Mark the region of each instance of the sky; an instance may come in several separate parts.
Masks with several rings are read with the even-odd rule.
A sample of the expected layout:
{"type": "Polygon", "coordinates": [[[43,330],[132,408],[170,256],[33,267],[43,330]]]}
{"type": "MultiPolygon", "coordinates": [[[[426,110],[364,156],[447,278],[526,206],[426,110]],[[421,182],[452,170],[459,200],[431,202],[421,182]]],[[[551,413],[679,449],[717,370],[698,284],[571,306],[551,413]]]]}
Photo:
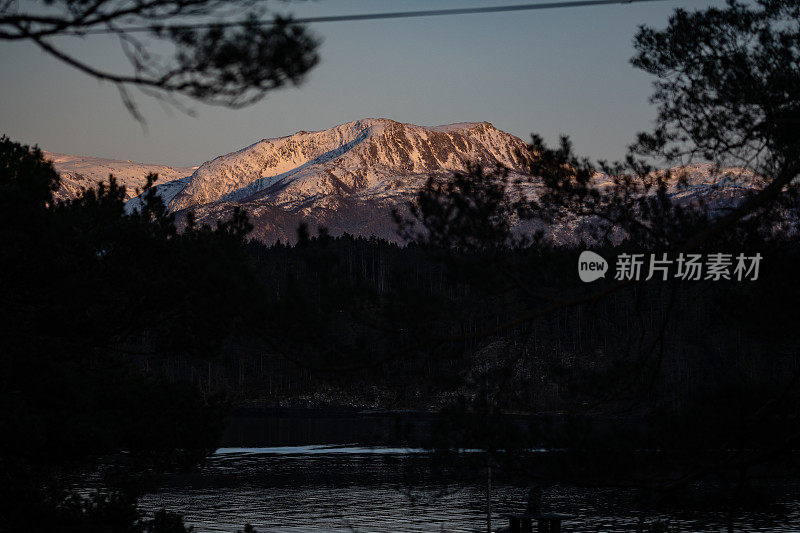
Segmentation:
{"type": "MultiPolygon", "coordinates": [[[[147,125],[143,127],[127,113],[114,86],[91,78],[42,53],[34,44],[0,42],[0,134],[56,152],[190,167],[266,138],[327,128],[362,118],[385,118],[422,125],[486,121],[527,141],[536,132],[553,144],[561,133],[570,135],[579,154],[595,159],[619,160],[637,132],[651,128],[657,110],[648,102],[653,78],[630,65],[634,36],[640,24],[663,28],[674,8],[697,9],[723,3],[716,0],[670,0],[658,2],[488,14],[314,24],[309,27],[322,41],[319,63],[301,86],[277,90],[256,104],[241,110],[190,103],[197,116],[190,116],[133,91],[147,125]]],[[[311,2],[268,4],[298,17],[324,15],[507,5],[523,0],[443,0],[436,2],[416,0],[319,0],[311,2]]],[[[66,50],[101,66],[123,70],[126,64],[114,38],[95,36],[82,39],[68,38],[58,43],[66,50]]]]}

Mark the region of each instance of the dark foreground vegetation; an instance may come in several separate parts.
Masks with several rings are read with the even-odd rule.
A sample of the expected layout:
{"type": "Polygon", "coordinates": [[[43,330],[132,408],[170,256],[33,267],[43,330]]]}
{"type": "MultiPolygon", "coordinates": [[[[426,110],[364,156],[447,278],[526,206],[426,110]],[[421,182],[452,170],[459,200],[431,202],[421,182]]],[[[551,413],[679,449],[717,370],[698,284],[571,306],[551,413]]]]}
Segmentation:
{"type": "MultiPolygon", "coordinates": [[[[641,29],[634,64],[655,76],[656,130],[640,136],[624,163],[600,166],[615,178],[612,187],[593,187],[594,167],[574,154],[567,138],[553,150],[535,136],[530,146],[531,174],[542,178],[542,192],[535,199],[520,194],[503,169],[472,168],[445,181],[431,180],[396,223],[408,246],[299,228],[296,246],[267,246],[245,240],[251,228],[244,212],[211,228],[188,221],[182,232],[149,186],[142,210],[125,214],[122,191],[114,181],[64,203],[52,199],[60,178],[37,150],[0,139],[0,277],[2,283],[0,385],[0,529],[7,531],[185,531],[181,519],[164,511],[150,520],[136,512],[136,497],[155,486],[163,473],[195,467],[217,446],[230,403],[256,399],[270,405],[409,407],[442,411],[441,425],[431,432],[429,445],[440,451],[464,446],[486,450],[486,462],[512,470],[518,456],[533,446],[558,450],[568,460],[518,473],[536,484],[557,480],[583,484],[634,484],[672,495],[709,476],[729,480],[730,513],[745,502],[745,487],[752,474],[796,475],[800,384],[796,303],[800,295],[797,179],[800,175],[799,6],[795,1],[764,0],[693,13],[677,11],[666,30],[641,29]],[[588,216],[595,222],[583,243],[610,260],[624,252],[762,254],[758,280],[645,281],[605,279],[586,286],[575,275],[578,250],[555,247],[538,232],[519,233],[517,229],[588,216]],[[763,181],[721,212],[711,213],[702,202],[677,204],[668,193],[666,175],[652,173],[647,161],[680,162],[694,158],[747,167],[763,181]],[[555,414],[556,423],[525,426],[504,424],[503,412],[555,414]],[[104,489],[90,496],[77,489],[91,477],[104,489]]],[[[283,78],[255,80],[263,93],[283,78]]],[[[198,85],[202,97],[214,88],[198,85]]]]}
{"type": "MultiPolygon", "coordinates": [[[[135,496],[156,486],[160,474],[196,466],[218,444],[228,406],[234,403],[303,407],[354,406],[442,411],[424,445],[439,449],[474,447],[489,450],[497,466],[539,483],[565,479],[579,483],[651,486],[670,492],[713,474],[744,481],[752,474],[795,475],[797,467],[798,335],[791,313],[800,293],[796,275],[800,242],[789,233],[770,240],[716,242],[714,251],[760,253],[764,256],[758,281],[643,281],[618,288],[610,275],[596,290],[615,289],[578,305],[559,305],[587,294],[576,274],[578,250],[539,246],[458,251],[418,243],[403,248],[377,239],[301,235],[297,246],[243,243],[248,226],[244,217],[214,228],[191,228],[179,234],[154,195],[143,212],[124,216],[120,191],[113,184],[68,203],[53,204],[49,194],[58,177],[36,152],[3,140],[4,204],[5,222],[3,275],[16,281],[5,286],[3,382],[3,489],[7,524],[61,524],[63,529],[164,528],[171,518],[161,515],[162,525],[136,517],[135,496]],[[512,466],[524,449],[558,449],[561,457],[524,474],[512,466]],[[88,499],[71,489],[91,475],[108,489],[88,499]],[[537,413],[536,423],[508,424],[507,413],[537,413]],[[536,320],[517,321],[530,309],[549,309],[536,320]]],[[[600,245],[594,249],[609,260],[627,249],[600,245]]]]}

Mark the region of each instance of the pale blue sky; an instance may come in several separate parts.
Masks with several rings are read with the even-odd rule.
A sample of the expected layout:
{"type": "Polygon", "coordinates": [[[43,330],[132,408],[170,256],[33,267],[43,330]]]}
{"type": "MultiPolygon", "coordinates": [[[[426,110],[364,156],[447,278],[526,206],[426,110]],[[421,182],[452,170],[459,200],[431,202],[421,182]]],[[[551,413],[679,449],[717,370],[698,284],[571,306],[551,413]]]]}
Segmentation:
{"type": "MultiPolygon", "coordinates": [[[[125,112],[114,86],[93,80],[44,55],[32,45],[0,43],[0,133],[51,151],[177,165],[194,165],[265,138],[324,128],[365,117],[379,117],[425,125],[484,120],[527,141],[533,131],[553,142],[561,132],[571,135],[579,152],[593,158],[619,159],[637,131],[650,127],[656,111],[648,102],[651,78],[630,66],[633,36],[640,23],[663,28],[675,7],[695,9],[723,2],[712,0],[675,0],[659,2],[537,11],[392,20],[314,24],[310,27],[322,38],[321,61],[302,87],[279,90],[251,107],[237,111],[194,104],[198,117],[189,117],[177,111],[166,113],[160,104],[143,95],[135,95],[148,124],[146,131],[125,112]]],[[[516,4],[522,0],[456,0],[438,1],[321,0],[296,4],[272,4],[301,16],[516,4]]],[[[112,67],[125,65],[113,38],[93,37],[83,41],[64,41],[69,50],[112,67]]]]}

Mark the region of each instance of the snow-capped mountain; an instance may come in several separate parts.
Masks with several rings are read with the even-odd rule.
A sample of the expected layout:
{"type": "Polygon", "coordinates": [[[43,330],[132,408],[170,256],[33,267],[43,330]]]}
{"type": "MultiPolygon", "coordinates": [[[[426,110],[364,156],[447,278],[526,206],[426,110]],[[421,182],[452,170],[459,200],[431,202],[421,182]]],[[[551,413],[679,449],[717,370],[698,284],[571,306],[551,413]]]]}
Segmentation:
{"type": "Polygon", "coordinates": [[[491,167],[500,164],[519,174],[525,173],[527,153],[524,141],[485,122],[425,127],[382,119],[365,119],[314,132],[301,131],[289,136],[263,140],[236,152],[219,157],[202,165],[189,177],[186,185],[178,193],[165,187],[158,190],[173,211],[193,210],[200,221],[212,222],[224,216],[236,205],[247,208],[256,227],[254,236],[273,243],[276,238],[293,240],[298,223],[305,220],[312,226],[325,225],[335,234],[343,232],[394,238],[391,209],[404,204],[430,175],[448,175],[465,168],[469,161],[491,167]]]}
{"type": "MultiPolygon", "coordinates": [[[[365,119],[314,132],[302,132],[275,139],[265,139],[243,149],[205,163],[186,179],[186,185],[178,192],[179,181],[158,189],[173,211],[193,210],[200,222],[211,223],[227,216],[236,205],[248,210],[255,227],[253,236],[271,244],[277,239],[294,240],[299,223],[305,221],[311,226],[325,226],[334,234],[345,232],[366,236],[374,235],[394,240],[396,236],[391,214],[392,208],[403,208],[431,175],[449,176],[455,171],[464,170],[469,161],[491,168],[499,164],[511,170],[512,178],[527,177],[529,153],[523,141],[484,122],[425,127],[382,119],[365,119]]],[[[737,169],[716,170],[711,164],[696,164],[680,168],[671,179],[670,193],[683,203],[703,197],[711,207],[720,202],[728,205],[753,185],[753,175],[737,169]],[[685,174],[685,180],[676,179],[678,174],[685,174]]],[[[580,228],[586,221],[575,220],[548,229],[556,242],[571,242],[584,233],[580,228]]],[[[537,184],[534,178],[526,193],[536,194],[537,184]]],[[[604,175],[596,175],[597,185],[610,181],[604,175]]]]}
{"type": "Polygon", "coordinates": [[[125,161],[95,157],[69,155],[43,151],[44,158],[53,163],[54,167],[61,177],[61,185],[55,196],[60,199],[68,199],[75,198],[81,190],[95,187],[97,183],[108,180],[110,174],[114,175],[120,184],[126,186],[126,199],[137,197],[137,189],[143,188],[147,174],[153,172],[159,175],[158,184],[165,184],[177,179],[184,178],[192,174],[197,167],[173,167],[162,165],[137,163],[129,160],[125,161]]]}
{"type": "Polygon", "coordinates": [[[202,165],[194,172],[185,188],[171,200],[170,205],[175,211],[215,202],[248,202],[258,198],[267,198],[284,207],[297,207],[312,198],[318,206],[341,196],[387,197],[397,190],[402,190],[433,173],[447,173],[464,169],[468,160],[488,165],[500,163],[513,170],[523,171],[525,146],[521,140],[497,129],[488,123],[467,123],[428,128],[381,119],[367,119],[348,123],[326,130],[315,132],[302,132],[276,139],[266,139],[234,153],[219,157],[202,165]]]}
{"type": "MultiPolygon", "coordinates": [[[[133,188],[143,186],[146,172],[158,172],[160,176],[156,190],[170,209],[178,214],[193,211],[199,223],[211,223],[228,217],[237,205],[247,210],[255,227],[252,237],[271,243],[277,239],[294,241],[299,223],[306,222],[310,227],[325,226],[334,235],[345,232],[397,240],[391,213],[396,207],[402,209],[431,175],[446,177],[465,169],[469,161],[491,168],[499,164],[509,169],[513,178],[533,178],[527,174],[530,155],[525,142],[484,122],[425,127],[382,119],[363,119],[316,132],[301,131],[281,138],[265,139],[231,154],[223,155],[194,168],[177,168],[101,159],[47,154],[65,178],[60,195],[74,194],[76,185],[106,179],[111,171],[128,187],[129,198],[135,194],[133,188]]],[[[681,202],[692,202],[703,197],[709,207],[729,205],[754,186],[754,175],[740,169],[717,170],[710,164],[695,164],[674,169],[676,177],[670,179],[670,194],[681,202]],[[677,174],[685,174],[685,180],[677,180],[677,174]]],[[[592,220],[573,220],[548,229],[555,242],[573,242],[585,233],[582,228],[592,220]]],[[[524,193],[535,195],[538,188],[534,177],[524,193]]],[[[131,198],[126,206],[131,211],[139,206],[140,198],[131,198]]],[[[598,187],[611,181],[599,173],[595,178],[598,187]]]]}

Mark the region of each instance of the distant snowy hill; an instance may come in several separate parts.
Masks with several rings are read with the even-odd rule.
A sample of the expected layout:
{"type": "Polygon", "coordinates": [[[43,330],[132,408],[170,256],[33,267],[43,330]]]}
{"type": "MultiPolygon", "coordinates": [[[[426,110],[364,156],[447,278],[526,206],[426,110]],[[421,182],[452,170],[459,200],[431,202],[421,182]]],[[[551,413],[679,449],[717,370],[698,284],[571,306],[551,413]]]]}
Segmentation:
{"type": "Polygon", "coordinates": [[[54,196],[63,199],[75,198],[83,188],[91,188],[101,181],[108,181],[109,174],[113,174],[121,184],[126,186],[126,198],[131,199],[138,195],[135,189],[144,187],[146,174],[154,172],[159,175],[157,184],[164,184],[191,175],[196,168],[184,167],[173,167],[162,165],[138,163],[130,161],[93,157],[69,155],[43,151],[44,158],[51,161],[61,177],[61,186],[54,196]]]}

